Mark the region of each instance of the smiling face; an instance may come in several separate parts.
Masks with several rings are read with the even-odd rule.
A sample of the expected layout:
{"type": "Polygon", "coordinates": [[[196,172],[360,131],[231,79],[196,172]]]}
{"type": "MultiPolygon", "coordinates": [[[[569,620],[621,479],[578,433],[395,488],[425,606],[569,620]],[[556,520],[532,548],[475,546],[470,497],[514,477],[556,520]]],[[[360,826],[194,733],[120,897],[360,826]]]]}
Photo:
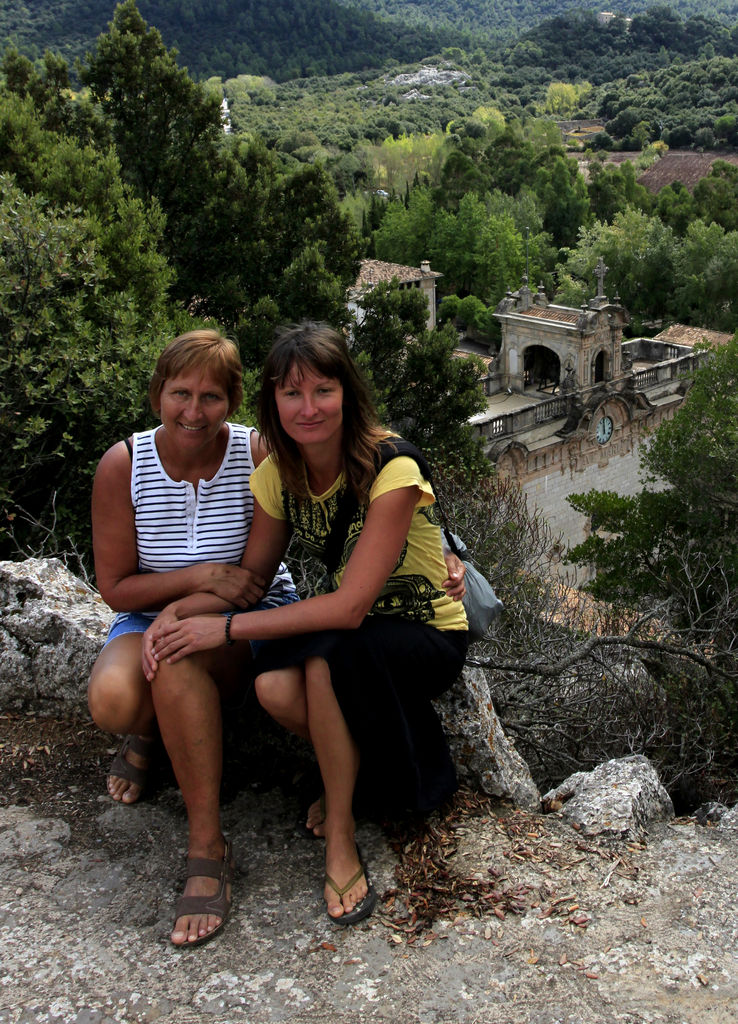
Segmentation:
{"type": "Polygon", "coordinates": [[[188,450],[200,450],[215,440],[228,415],[229,409],[229,399],[225,388],[207,373],[203,373],[200,369],[194,369],[164,381],[159,397],[159,406],[157,410],[168,439],[181,448],[188,450]]]}
{"type": "Polygon", "coordinates": [[[333,444],[340,447],[343,421],[343,388],[338,379],[323,376],[308,368],[293,367],[284,382],[275,388],[275,398],[280,422],[284,431],[301,449],[311,445],[333,444]]]}

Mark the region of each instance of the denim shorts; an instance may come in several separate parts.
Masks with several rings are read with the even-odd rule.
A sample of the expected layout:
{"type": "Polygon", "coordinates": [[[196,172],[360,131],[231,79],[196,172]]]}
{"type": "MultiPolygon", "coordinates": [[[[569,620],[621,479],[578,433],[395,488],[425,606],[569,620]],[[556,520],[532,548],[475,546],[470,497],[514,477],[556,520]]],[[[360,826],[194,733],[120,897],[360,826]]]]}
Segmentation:
{"type": "MultiPolygon", "coordinates": [[[[118,613],[111,624],[105,644],[122,635],[133,633],[143,634],[157,617],[157,613],[126,612],[128,613],[118,613]]],[[[251,611],[272,609],[298,601],[299,597],[295,591],[283,591],[278,598],[274,597],[268,597],[254,606],[253,608],[235,611],[235,615],[246,614],[251,611]]],[[[265,641],[259,640],[250,641],[252,652],[255,654],[265,641]]]]}

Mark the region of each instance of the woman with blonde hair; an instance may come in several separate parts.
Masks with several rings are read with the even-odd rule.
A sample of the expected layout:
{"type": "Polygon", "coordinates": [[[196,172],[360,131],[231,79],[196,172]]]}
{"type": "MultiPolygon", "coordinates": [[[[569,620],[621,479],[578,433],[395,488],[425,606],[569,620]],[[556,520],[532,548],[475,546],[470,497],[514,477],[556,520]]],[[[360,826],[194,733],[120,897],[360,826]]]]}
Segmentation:
{"type": "Polygon", "coordinates": [[[413,457],[401,453],[402,443],[379,425],[367,388],[341,335],[326,325],[306,322],[281,332],[265,363],[260,402],[261,427],[270,455],[253,474],[252,485],[256,501],[252,529],[243,564],[265,580],[271,578],[292,537],[327,566],[316,595],[285,608],[252,612],[233,619],[229,628],[212,616],[202,615],[163,623],[152,630],[146,653],[152,673],[195,652],[222,648],[229,630],[231,638],[274,640],[261,646],[255,664],[257,696],[269,713],[289,730],[312,741],[324,784],[326,859],[324,897],[329,918],[337,924],[353,924],[372,912],[376,897],[354,841],[353,799],[359,776],[364,789],[399,807],[427,813],[452,793],[457,782],[444,734],[430,701],[451,685],[462,669],[469,637],[458,580],[448,578],[431,486],[413,457]]]}
{"type": "Polygon", "coordinates": [[[220,827],[219,795],[222,765],[221,699],[241,699],[253,662],[252,646],[246,638],[165,667],[149,679],[142,662],[145,630],[175,614],[177,601],[195,593],[207,593],[230,609],[273,607],[297,598],[285,566],[270,567],[271,585],[265,595],[263,576],[241,566],[253,514],[251,472],[265,458],[265,449],[255,429],[227,422],[242,402],[242,368],[237,346],[216,331],[203,329],[184,334],[167,345],[158,360],[149,389],[150,403],[162,424],[113,445],[101,459],[94,480],[92,502],[93,543],[97,583],[103,599],[117,613],[105,645],[92,670],[87,693],[92,717],[103,730],[126,736],[109,772],[107,789],[113,799],[127,805],[137,801],[145,785],[153,747],[160,733],[184,798],[189,820],[188,877],[183,898],[178,903],[172,942],[189,946],[214,936],[228,916],[233,859],[220,827]]]}

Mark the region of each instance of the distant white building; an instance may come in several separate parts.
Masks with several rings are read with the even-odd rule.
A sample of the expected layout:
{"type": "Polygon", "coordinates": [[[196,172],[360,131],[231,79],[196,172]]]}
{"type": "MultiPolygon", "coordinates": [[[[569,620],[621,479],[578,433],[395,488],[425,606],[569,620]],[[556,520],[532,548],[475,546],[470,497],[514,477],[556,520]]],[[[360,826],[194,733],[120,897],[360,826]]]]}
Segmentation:
{"type": "Polygon", "coordinates": [[[412,288],[419,288],[425,296],[428,304],[428,314],[426,325],[429,330],[436,326],[436,282],[443,274],[431,270],[429,261],[422,261],[419,267],[412,267],[371,259],[362,260],[356,283],[347,292],[347,304],[359,324],[363,318],[364,312],[358,305],[360,298],[381,282],[397,281],[401,289],[412,288]]]}
{"type": "MultiPolygon", "coordinates": [[[[598,22],[602,25],[607,25],[618,16],[615,12],[603,11],[598,13],[598,22]]],[[[630,29],[632,19],[628,17],[623,19],[627,29],[630,29]]]]}

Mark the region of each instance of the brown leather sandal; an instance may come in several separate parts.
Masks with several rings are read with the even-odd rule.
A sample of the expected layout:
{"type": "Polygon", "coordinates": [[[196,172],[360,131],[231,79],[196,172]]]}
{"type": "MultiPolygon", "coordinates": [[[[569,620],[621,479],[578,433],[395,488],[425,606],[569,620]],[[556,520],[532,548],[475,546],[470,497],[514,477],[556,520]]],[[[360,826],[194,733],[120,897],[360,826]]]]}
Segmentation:
{"type": "MultiPolygon", "coordinates": [[[[142,792],[145,788],[148,776],[149,768],[141,768],[133,764],[126,758],[126,754],[129,750],[141,757],[150,759],[157,741],[157,736],[146,737],[133,734],[127,734],[111,764],[108,774],[108,779],[112,776],[131,782],[139,787],[142,792]]],[[[116,801],[123,803],[134,803],[139,799],[140,795],[133,801],[116,801]]]]}
{"type": "Polygon", "coordinates": [[[204,935],[180,944],[172,943],[177,948],[186,948],[201,945],[211,939],[221,931],[230,913],[232,899],[228,894],[228,886],[232,884],[235,868],[231,841],[226,839],[224,854],[222,860],[197,857],[187,858],[187,878],[198,876],[218,879],[220,884],[217,893],[211,896],[181,896],[175,905],[175,921],[184,916],[196,916],[210,915],[219,917],[221,921],[213,930],[204,935]]]}

